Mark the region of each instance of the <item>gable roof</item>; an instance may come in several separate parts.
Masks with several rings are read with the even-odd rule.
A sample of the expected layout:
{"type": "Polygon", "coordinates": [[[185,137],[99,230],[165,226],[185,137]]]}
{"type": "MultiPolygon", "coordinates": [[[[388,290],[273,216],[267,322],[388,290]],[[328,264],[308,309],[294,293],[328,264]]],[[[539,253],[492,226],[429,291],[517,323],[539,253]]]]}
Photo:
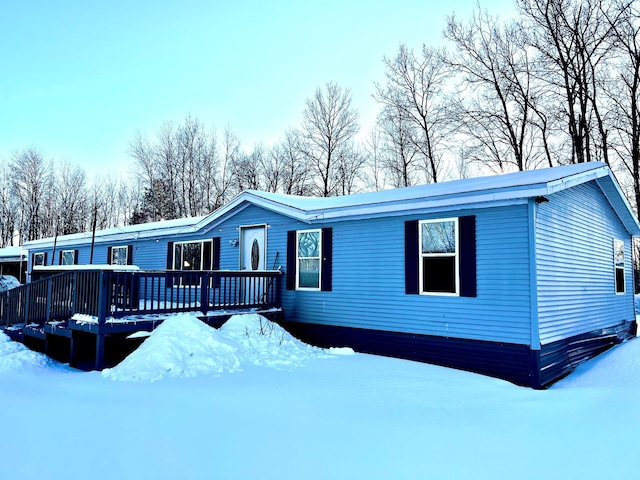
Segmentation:
{"type": "Polygon", "coordinates": [[[320,198],[295,196],[256,191],[244,191],[222,209],[231,210],[244,201],[250,202],[306,222],[333,220],[406,214],[412,211],[431,211],[487,207],[505,204],[524,203],[530,198],[549,195],[583,183],[595,180],[629,233],[640,237],[640,225],[608,166],[600,161],[579,164],[452,181],[336,197],[320,198]]]}
{"type": "MultiPolygon", "coordinates": [[[[173,220],[108,229],[96,232],[96,241],[102,243],[106,241],[113,242],[173,235],[181,233],[197,233],[245,205],[253,204],[309,224],[319,221],[359,218],[372,218],[378,216],[399,215],[418,210],[444,210],[487,207],[504,204],[525,203],[530,198],[549,195],[574,186],[595,180],[630,234],[640,237],[640,226],[627,201],[608,166],[600,161],[565,166],[467,179],[388,190],[325,198],[295,196],[248,190],[241,193],[228,203],[207,216],[173,220]]],[[[91,231],[58,237],[58,245],[90,243],[91,231]]],[[[49,245],[54,241],[50,238],[26,243],[25,248],[36,248],[40,245],[49,245]]]]}

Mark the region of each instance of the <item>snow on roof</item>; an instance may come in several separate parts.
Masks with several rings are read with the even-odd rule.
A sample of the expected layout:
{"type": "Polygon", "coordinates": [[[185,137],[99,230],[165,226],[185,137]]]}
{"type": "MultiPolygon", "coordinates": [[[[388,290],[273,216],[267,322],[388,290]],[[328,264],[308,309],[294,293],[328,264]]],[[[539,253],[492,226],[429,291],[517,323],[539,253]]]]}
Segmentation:
{"type": "Polygon", "coordinates": [[[250,190],[250,194],[307,212],[325,210],[339,209],[376,204],[414,200],[424,198],[458,197],[505,189],[516,190],[527,187],[544,186],[561,181],[569,177],[582,176],[588,173],[592,173],[594,178],[606,175],[607,166],[603,163],[597,162],[591,162],[566,166],[457,180],[438,183],[334,197],[321,198],[286,195],[250,190]]]}
{"type": "MultiPolygon", "coordinates": [[[[197,224],[209,216],[199,216],[197,217],[191,217],[138,224],[99,230],[95,232],[96,241],[99,242],[105,237],[109,237],[110,241],[120,241],[125,242],[156,235],[156,234],[169,235],[177,233],[197,231],[197,224]]],[[[83,243],[90,242],[92,237],[92,231],[60,236],[56,239],[59,245],[74,243],[83,243]]],[[[42,244],[50,244],[54,242],[54,237],[47,238],[26,242],[23,247],[36,247],[42,244]]]]}
{"type": "Polygon", "coordinates": [[[26,251],[19,246],[11,246],[7,247],[0,248],[0,263],[10,261],[19,261],[21,258],[24,259],[26,258],[26,251]]]}

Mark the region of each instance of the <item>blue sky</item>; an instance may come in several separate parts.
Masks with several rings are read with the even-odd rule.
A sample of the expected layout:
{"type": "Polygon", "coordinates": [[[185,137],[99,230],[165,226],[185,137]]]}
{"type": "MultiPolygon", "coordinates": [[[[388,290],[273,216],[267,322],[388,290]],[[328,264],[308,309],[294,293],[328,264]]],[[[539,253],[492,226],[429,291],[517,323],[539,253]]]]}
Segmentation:
{"type": "MultiPolygon", "coordinates": [[[[317,87],[333,80],[352,91],[354,106],[359,110],[362,125],[371,125],[377,106],[372,98],[373,82],[384,80],[383,55],[393,55],[401,42],[418,49],[423,42],[434,45],[443,42],[441,35],[446,16],[456,11],[457,17],[468,18],[475,6],[475,0],[429,1],[406,0],[340,1],[243,1],[227,2],[198,0],[141,2],[137,1],[27,1],[5,1],[0,8],[0,57],[3,66],[0,76],[0,158],[7,158],[13,150],[34,146],[42,150],[47,157],[82,165],[90,172],[121,171],[132,163],[127,153],[128,144],[138,130],[151,136],[167,120],[180,121],[189,113],[221,131],[228,125],[237,133],[247,150],[259,142],[269,145],[278,140],[287,128],[298,126],[305,103],[317,87]]],[[[512,10],[512,0],[496,0],[482,4],[501,17],[512,10]]]]}

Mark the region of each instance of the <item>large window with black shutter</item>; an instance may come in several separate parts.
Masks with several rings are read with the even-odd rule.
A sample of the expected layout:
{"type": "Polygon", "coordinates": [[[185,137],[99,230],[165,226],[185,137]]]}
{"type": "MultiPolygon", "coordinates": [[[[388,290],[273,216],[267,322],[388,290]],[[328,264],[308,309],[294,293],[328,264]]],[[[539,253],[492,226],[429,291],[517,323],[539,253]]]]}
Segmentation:
{"type": "Polygon", "coordinates": [[[331,228],[288,231],[287,252],[287,289],[332,291],[332,241],[333,237],[331,228]]]}
{"type": "Polygon", "coordinates": [[[78,262],[78,249],[74,250],[64,250],[60,251],[59,256],[59,265],[76,265],[78,262]]]}
{"type": "Polygon", "coordinates": [[[406,293],[413,294],[476,297],[476,265],[475,216],[409,221],[405,222],[405,271],[406,293]]]}
{"type": "Polygon", "coordinates": [[[125,246],[118,246],[108,247],[107,256],[107,263],[110,265],[133,265],[132,253],[133,255],[133,249],[131,245],[125,246]]]}
{"type": "MultiPolygon", "coordinates": [[[[209,240],[188,241],[174,242],[168,242],[167,249],[167,271],[174,271],[220,270],[220,237],[215,237],[209,240]]],[[[176,286],[181,285],[192,284],[193,279],[191,280],[180,277],[180,281],[178,284],[176,276],[168,273],[167,278],[168,285],[176,286]]],[[[219,279],[216,279],[214,286],[219,287],[219,279]]]]}
{"type": "Polygon", "coordinates": [[[32,266],[45,266],[47,263],[47,252],[38,252],[32,254],[32,266]]]}

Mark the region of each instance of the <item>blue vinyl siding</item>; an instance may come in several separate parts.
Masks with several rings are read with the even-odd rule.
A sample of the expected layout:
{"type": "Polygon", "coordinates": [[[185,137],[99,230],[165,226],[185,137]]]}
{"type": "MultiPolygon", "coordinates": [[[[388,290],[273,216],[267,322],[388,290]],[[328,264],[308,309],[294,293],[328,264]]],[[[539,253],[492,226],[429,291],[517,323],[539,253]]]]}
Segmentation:
{"type": "Polygon", "coordinates": [[[529,253],[527,206],[523,205],[430,214],[339,222],[322,226],[333,227],[333,292],[286,291],[284,298],[285,318],[291,321],[432,335],[530,345],[530,320],[529,253]],[[476,214],[477,256],[477,298],[461,297],[410,295],[405,294],[404,263],[404,221],[409,220],[451,217],[476,214]]]}
{"type": "Polygon", "coordinates": [[[631,237],[594,181],[549,196],[549,202],[537,205],[536,222],[537,260],[537,281],[540,340],[543,345],[555,341],[618,324],[626,320],[634,320],[631,248],[631,237]],[[615,295],[613,248],[614,237],[625,242],[625,269],[626,295],[615,295]]]}

